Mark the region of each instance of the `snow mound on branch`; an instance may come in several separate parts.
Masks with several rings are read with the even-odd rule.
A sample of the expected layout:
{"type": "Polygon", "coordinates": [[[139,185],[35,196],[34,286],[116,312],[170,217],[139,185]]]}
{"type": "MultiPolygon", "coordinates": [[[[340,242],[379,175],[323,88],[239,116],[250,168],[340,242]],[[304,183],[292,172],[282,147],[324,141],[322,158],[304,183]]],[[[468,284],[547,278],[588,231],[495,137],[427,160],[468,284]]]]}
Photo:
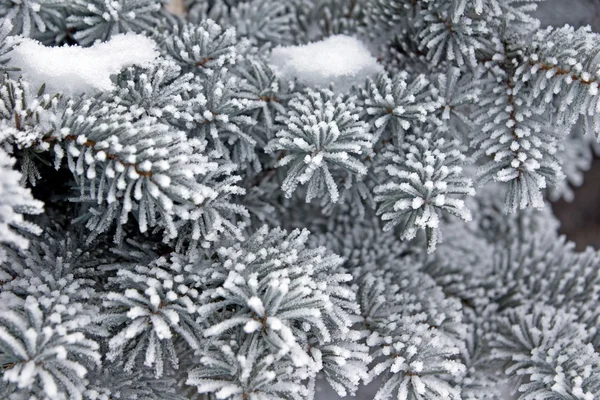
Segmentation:
{"type": "Polygon", "coordinates": [[[53,47],[46,47],[39,42],[31,39],[20,39],[17,45],[11,53],[11,65],[20,69],[24,79],[30,83],[33,88],[40,87],[45,83],[47,93],[61,93],[67,95],[109,90],[113,87],[110,76],[119,72],[126,67],[145,64],[154,61],[159,55],[154,41],[142,35],[130,34],[123,34],[112,37],[109,41],[95,44],[90,47],[71,46],[53,47]]]}
{"type": "Polygon", "coordinates": [[[364,44],[357,39],[343,35],[335,35],[321,41],[298,46],[277,47],[272,50],[270,57],[270,64],[274,71],[283,79],[296,79],[300,82],[313,87],[326,87],[332,82],[337,90],[345,90],[354,85],[362,85],[367,78],[380,72],[384,69],[371,54],[364,44]]]}

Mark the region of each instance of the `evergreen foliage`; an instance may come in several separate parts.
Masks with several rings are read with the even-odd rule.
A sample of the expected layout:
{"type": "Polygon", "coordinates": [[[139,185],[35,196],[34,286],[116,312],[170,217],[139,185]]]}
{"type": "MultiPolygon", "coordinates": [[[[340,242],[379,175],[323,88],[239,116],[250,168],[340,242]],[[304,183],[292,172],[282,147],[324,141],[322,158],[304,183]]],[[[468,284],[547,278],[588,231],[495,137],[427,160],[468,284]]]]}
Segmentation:
{"type": "Polygon", "coordinates": [[[166,31],[157,40],[161,47],[165,56],[174,59],[186,72],[190,71],[200,75],[207,70],[218,70],[223,67],[236,63],[236,51],[235,28],[230,28],[225,30],[213,21],[208,19],[197,25],[189,23],[174,27],[173,31],[166,31]]]}
{"type": "Polygon", "coordinates": [[[89,45],[97,41],[106,41],[112,36],[120,33],[145,31],[152,32],[158,23],[161,15],[161,1],[149,0],[123,0],[111,1],[99,0],[91,1],[76,0],[67,3],[67,27],[74,31],[73,38],[82,45],[89,45]]]}
{"type": "Polygon", "coordinates": [[[365,97],[364,104],[366,112],[372,120],[372,124],[375,132],[375,142],[383,136],[383,140],[387,139],[396,134],[398,140],[402,141],[404,134],[414,123],[427,121],[427,116],[435,110],[436,104],[431,98],[429,93],[425,90],[429,82],[423,76],[419,76],[409,84],[405,81],[409,78],[406,73],[399,73],[392,78],[383,74],[379,75],[375,81],[369,80],[363,96],[365,97]]]}
{"type": "Polygon", "coordinates": [[[270,152],[280,151],[278,167],[289,165],[289,170],[281,188],[289,198],[299,184],[308,184],[305,201],[309,202],[321,193],[326,193],[334,203],[338,201],[339,195],[337,180],[347,181],[350,176],[365,175],[368,170],[360,158],[367,155],[372,146],[372,135],[368,132],[366,123],[359,119],[360,109],[353,97],[345,99],[329,90],[315,91],[309,89],[305,95],[300,94],[289,102],[289,113],[279,119],[284,127],[269,144],[266,149],[270,152]]]}
{"type": "MultiPolygon", "coordinates": [[[[600,252],[590,248],[580,252],[558,232],[559,225],[545,200],[570,199],[600,148],[599,36],[588,27],[544,27],[534,15],[536,0],[184,0],[186,14],[174,16],[163,0],[0,0],[0,389],[0,399],[79,400],[322,399],[326,384],[340,397],[387,399],[600,399],[600,252]],[[70,80],[48,74],[40,88],[25,71],[26,52],[19,50],[21,72],[11,60],[20,44],[35,39],[48,46],[49,65],[66,61],[51,56],[58,45],[89,47],[120,34],[145,36],[139,45],[157,43],[154,60],[128,64],[101,87],[86,84],[69,91],[70,80]],[[327,42],[343,46],[345,39],[320,42],[317,62],[294,66],[293,80],[270,55],[279,46],[282,55],[335,35],[353,35],[353,51],[327,51],[327,42]],[[375,67],[347,72],[355,60],[370,60],[375,67]]],[[[105,54],[116,66],[122,54],[105,54]]]]}
{"type": "Polygon", "coordinates": [[[29,0],[18,1],[8,0],[3,0],[0,4],[0,15],[6,23],[7,20],[11,25],[11,34],[18,35],[20,34],[26,37],[41,38],[46,34],[53,33],[58,30],[61,19],[65,18],[61,11],[61,0],[43,0],[39,1],[29,0]]]}
{"type": "Polygon", "coordinates": [[[4,72],[8,68],[8,64],[10,61],[10,53],[15,43],[11,43],[12,38],[10,35],[13,26],[11,22],[7,20],[3,19],[0,25],[0,37],[1,41],[0,48],[0,70],[4,72]]]}
{"type": "Polygon", "coordinates": [[[465,157],[460,151],[458,143],[447,142],[444,138],[437,138],[435,134],[426,133],[419,137],[410,135],[402,145],[400,154],[395,154],[393,150],[382,153],[381,158],[389,163],[383,167],[385,174],[384,183],[374,188],[376,202],[381,203],[377,211],[388,223],[384,226],[384,230],[390,229],[396,225],[400,224],[398,231],[401,239],[413,239],[416,235],[417,228],[426,230],[429,251],[433,251],[438,240],[439,214],[444,211],[468,222],[472,216],[459,196],[476,194],[470,180],[462,176],[462,167],[465,157]]]}
{"type": "Polygon", "coordinates": [[[285,2],[280,2],[272,0],[256,0],[248,2],[241,2],[220,18],[218,22],[235,27],[237,36],[241,38],[247,38],[252,43],[257,46],[268,45],[275,43],[282,45],[288,45],[293,43],[294,15],[290,12],[289,7],[285,2]]]}
{"type": "Polygon", "coordinates": [[[0,214],[0,241],[4,243],[10,243],[22,248],[28,246],[28,240],[19,233],[19,229],[35,234],[39,234],[42,230],[33,223],[23,218],[23,214],[39,214],[43,212],[43,203],[33,198],[29,189],[21,185],[22,178],[21,174],[13,169],[16,160],[3,150],[0,150],[0,169],[1,175],[0,208],[2,211],[0,214]]]}

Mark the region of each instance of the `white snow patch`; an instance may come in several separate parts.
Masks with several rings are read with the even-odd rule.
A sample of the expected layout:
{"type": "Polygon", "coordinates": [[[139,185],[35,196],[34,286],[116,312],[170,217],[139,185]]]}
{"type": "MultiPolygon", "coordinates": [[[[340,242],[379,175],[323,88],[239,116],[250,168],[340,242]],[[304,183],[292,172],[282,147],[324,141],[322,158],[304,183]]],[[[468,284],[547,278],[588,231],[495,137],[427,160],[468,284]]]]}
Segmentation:
{"type": "Polygon", "coordinates": [[[273,70],[283,79],[296,79],[300,82],[313,87],[326,87],[332,82],[337,90],[345,90],[354,85],[362,85],[367,78],[381,72],[383,68],[371,54],[365,45],[357,39],[349,36],[341,35],[335,35],[321,41],[298,46],[277,47],[272,50],[270,57],[270,64],[273,70]]]}
{"type": "Polygon", "coordinates": [[[95,44],[90,47],[71,46],[53,47],[46,47],[39,42],[31,39],[19,39],[18,44],[11,53],[11,65],[20,69],[24,79],[30,83],[33,88],[37,88],[46,83],[46,93],[61,93],[67,95],[109,90],[113,87],[110,76],[119,72],[124,68],[133,65],[142,65],[154,61],[159,55],[154,41],[144,36],[135,34],[123,34],[112,37],[109,41],[95,44]]]}

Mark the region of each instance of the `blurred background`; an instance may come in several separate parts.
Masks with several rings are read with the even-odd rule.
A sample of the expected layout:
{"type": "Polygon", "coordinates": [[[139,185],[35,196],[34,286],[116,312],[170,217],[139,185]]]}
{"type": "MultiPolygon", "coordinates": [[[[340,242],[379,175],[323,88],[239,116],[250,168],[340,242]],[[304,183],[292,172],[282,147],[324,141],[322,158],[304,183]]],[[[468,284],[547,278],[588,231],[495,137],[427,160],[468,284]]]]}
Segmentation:
{"type": "Polygon", "coordinates": [[[584,182],[582,186],[574,189],[575,196],[573,201],[569,202],[562,200],[552,203],[553,210],[561,222],[561,227],[560,231],[577,244],[577,248],[581,250],[588,246],[592,246],[595,248],[600,248],[600,206],[600,164],[600,160],[596,157],[593,162],[591,169],[584,174],[584,182]]]}

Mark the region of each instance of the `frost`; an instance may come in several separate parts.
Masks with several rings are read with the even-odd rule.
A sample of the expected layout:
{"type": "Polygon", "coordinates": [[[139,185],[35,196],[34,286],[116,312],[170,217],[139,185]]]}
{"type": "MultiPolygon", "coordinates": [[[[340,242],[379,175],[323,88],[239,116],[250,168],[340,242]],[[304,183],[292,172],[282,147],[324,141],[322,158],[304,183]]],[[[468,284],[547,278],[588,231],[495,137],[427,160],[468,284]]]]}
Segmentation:
{"type": "Polygon", "coordinates": [[[278,167],[290,165],[289,172],[281,187],[289,198],[300,184],[309,186],[305,200],[309,202],[318,195],[321,189],[325,189],[332,202],[338,202],[340,195],[334,174],[339,178],[357,175],[366,175],[367,169],[359,157],[371,149],[373,136],[368,132],[367,125],[357,119],[361,109],[356,106],[354,97],[345,98],[335,95],[329,90],[319,92],[308,89],[307,96],[300,95],[289,102],[290,111],[287,116],[279,118],[286,128],[277,133],[277,137],[270,142],[266,148],[267,152],[284,151],[288,153],[279,160],[278,167]]]}
{"type": "Polygon", "coordinates": [[[343,35],[335,35],[321,41],[298,46],[277,47],[272,50],[270,57],[270,65],[279,76],[284,79],[296,79],[300,82],[312,87],[327,87],[331,82],[339,90],[345,90],[354,85],[362,85],[367,78],[375,75],[383,70],[382,66],[378,64],[376,58],[372,56],[364,44],[355,38],[343,35]]]}
{"type": "Polygon", "coordinates": [[[21,173],[13,169],[16,160],[0,148],[0,243],[12,243],[19,247],[24,248],[28,246],[28,240],[21,235],[22,231],[38,234],[42,231],[40,228],[23,218],[23,214],[39,214],[43,212],[43,203],[33,198],[29,189],[21,186],[20,182],[22,178],[21,173]]]}
{"type": "Polygon", "coordinates": [[[47,92],[71,95],[87,92],[103,91],[113,89],[113,84],[110,77],[128,66],[147,64],[155,60],[158,55],[154,41],[141,35],[129,34],[115,36],[107,42],[99,43],[87,48],[76,46],[47,47],[35,40],[29,39],[22,39],[11,53],[11,65],[20,69],[23,76],[34,88],[40,87],[45,83],[47,92]]]}
{"type": "Polygon", "coordinates": [[[186,15],[172,17],[165,10],[168,0],[0,0],[0,137],[0,399],[143,399],[310,400],[334,395],[381,400],[600,399],[600,250],[581,251],[559,234],[553,210],[520,210],[543,205],[549,192],[572,190],[600,149],[600,35],[587,28],[539,28],[531,14],[539,0],[171,0],[185,5],[186,15]],[[556,190],[564,172],[570,179],[556,190]],[[474,184],[492,183],[475,193],[474,184]]]}

